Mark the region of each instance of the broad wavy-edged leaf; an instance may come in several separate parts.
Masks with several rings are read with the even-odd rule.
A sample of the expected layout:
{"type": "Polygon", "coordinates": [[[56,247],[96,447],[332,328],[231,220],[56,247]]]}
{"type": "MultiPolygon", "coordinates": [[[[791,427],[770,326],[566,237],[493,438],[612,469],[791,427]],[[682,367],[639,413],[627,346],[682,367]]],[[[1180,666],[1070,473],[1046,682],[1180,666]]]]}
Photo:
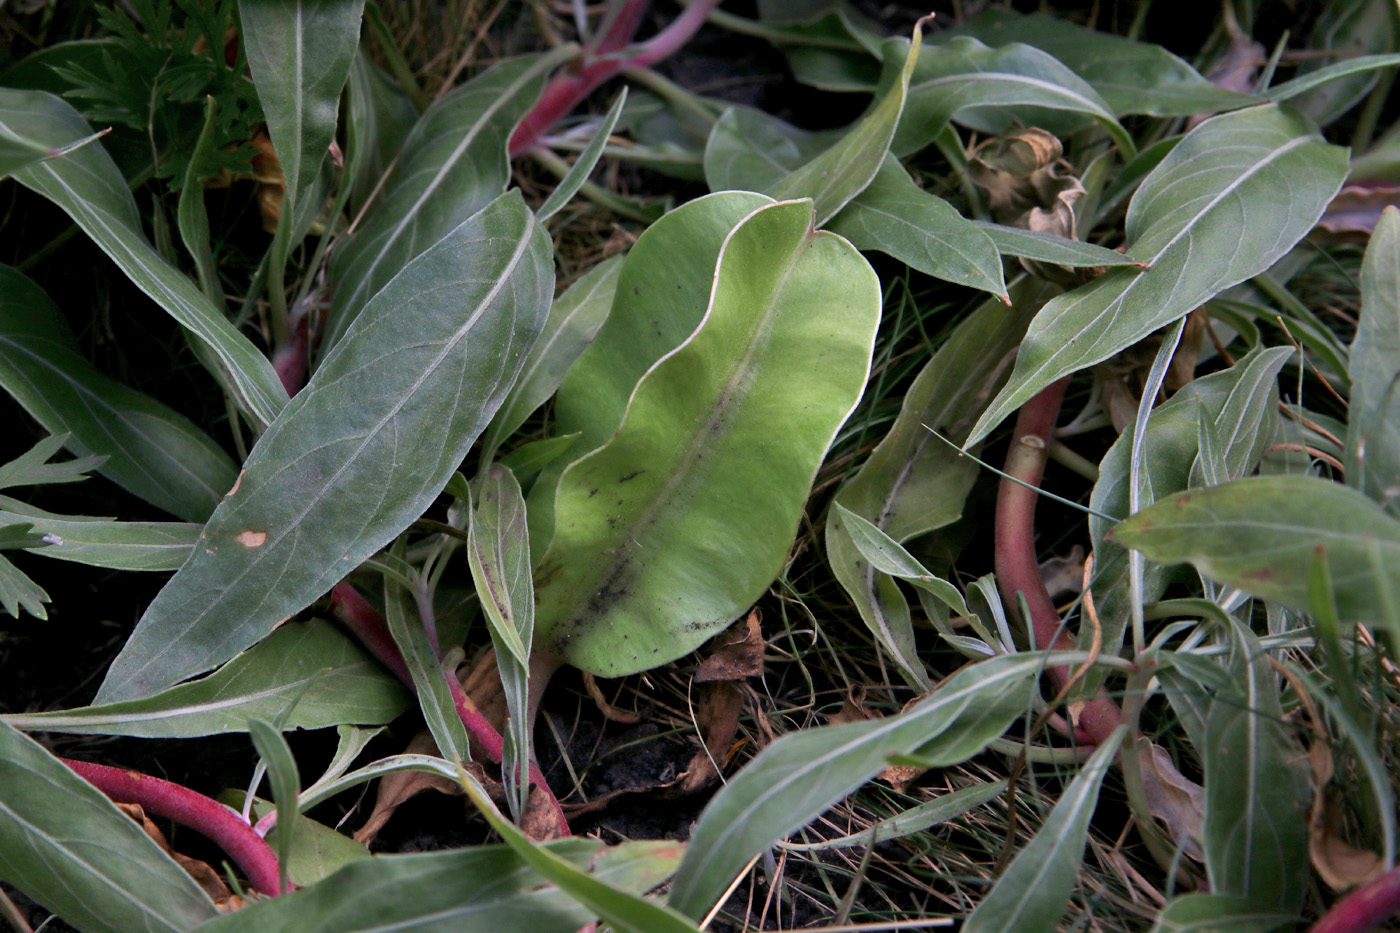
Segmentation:
{"type": "Polygon", "coordinates": [[[505,194],[411,262],[375,298],[301,393],[259,440],[234,487],[215,512],[190,560],[153,601],[103,682],[99,703],[144,697],[223,662],[268,634],[282,620],[305,607],[403,530],[429,506],[499,406],[543,324],[553,287],[550,240],[515,192],[505,194]]]}
{"type": "Polygon", "coordinates": [[[1140,262],[1130,255],[1093,244],[1056,235],[981,221],[971,221],[973,225],[988,236],[1000,254],[1072,267],[1142,266],[1140,262]]]}
{"type": "Polygon", "coordinates": [[[42,536],[44,545],[30,550],[43,556],[117,570],[154,571],[174,572],[186,561],[198,538],[203,526],[193,523],[155,522],[129,522],[82,518],[65,519],[0,510],[0,525],[10,521],[32,523],[35,534],[42,536]]]}
{"type": "Polygon", "coordinates": [[[988,743],[1026,708],[1030,684],[1046,663],[1042,654],[999,657],[966,667],[943,682],[936,691],[897,716],[805,730],[778,738],[739,772],[713,798],[692,830],[689,848],[671,887],[669,903],[678,910],[696,919],[704,915],[748,861],[788,833],[794,831],[879,773],[893,756],[923,748],[968,717],[984,722],[988,743]]]}
{"type": "Polygon", "coordinates": [[[318,729],[341,724],[376,724],[389,722],[407,709],[408,703],[400,684],[345,634],[325,621],[313,619],[305,623],[289,623],[211,675],[143,699],[58,711],[0,716],[18,729],[79,734],[125,735],[149,738],[182,738],[247,731],[250,718],[276,721],[285,716],[284,728],[318,729]]]}
{"type": "MultiPolygon", "coordinates": [[[[838,489],[835,502],[870,521],[900,543],[956,521],[977,474],[977,465],[928,429],[960,443],[968,425],[1008,370],[1011,357],[1044,287],[1027,278],[1011,288],[1012,309],[991,298],[977,307],[924,367],[908,389],[894,425],[859,470],[838,489]]],[[[893,580],[871,567],[860,554],[836,511],[827,518],[825,541],[828,564],[870,629],[913,686],[927,690],[926,676],[916,654],[908,602],[893,580]]]]}
{"type": "Polygon", "coordinates": [[[702,321],[711,293],[716,262],[725,239],[742,219],[773,200],[751,192],[731,191],[703,196],[668,213],[645,231],[630,250],[618,277],[612,308],[594,340],[565,374],[556,396],[554,413],[558,435],[579,434],[568,458],[546,468],[531,491],[529,502],[529,533],[536,560],[552,539],[554,498],[560,476],[569,463],[601,446],[616,432],[636,384],[656,362],[687,339],[702,321]]]}
{"type": "Polygon", "coordinates": [[[1106,742],[1101,744],[1062,795],[1032,840],[1018,854],[961,927],[967,933],[1052,933],[1061,927],[1067,901],[1078,880],[1091,817],[1097,805],[1100,787],[1126,734],[1127,726],[1119,726],[1106,742]]]}
{"type": "MultiPolygon", "coordinates": [[[[1152,498],[1159,498],[1189,488],[1198,457],[1201,426],[1206,423],[1217,438],[1231,477],[1239,477],[1254,469],[1273,439],[1278,421],[1278,374],[1294,353],[1289,346],[1252,351],[1230,368],[1195,379],[1150,413],[1142,444],[1142,471],[1152,498]]],[[[1098,480],[1091,495],[1089,526],[1095,559],[1092,593],[1098,614],[1104,651],[1116,652],[1129,622],[1128,552],[1105,537],[1114,524],[1099,515],[1122,519],[1129,515],[1129,468],[1135,428],[1130,424],[1101,460],[1098,480]]],[[[1163,567],[1146,568],[1143,599],[1158,599],[1167,581],[1163,567]]]]}
{"type": "Polygon", "coordinates": [[[363,0],[239,0],[240,33],[255,86],[285,180],[285,208],[293,213],[315,180],[336,132],[338,103],[358,47],[363,0]]]}
{"type": "Polygon", "coordinates": [[[894,157],[888,154],[872,181],[827,225],[831,231],[849,239],[859,250],[880,250],[925,274],[1007,298],[1000,255],[994,242],[982,229],[963,217],[949,203],[918,187],[894,157]]]}
{"type": "MultiPolygon", "coordinates": [[[[914,26],[912,40],[902,49],[904,56],[897,73],[880,99],[856,125],[830,148],[764,191],[779,200],[809,197],[813,200],[817,226],[822,226],[871,182],[883,164],[904,108],[910,80],[922,42],[921,21],[914,26]]],[[[891,48],[900,48],[899,40],[894,40],[891,48]]]]}
{"type": "Polygon", "coordinates": [[[130,933],[136,931],[183,933],[218,915],[216,908],[192,878],[147,835],[140,825],[42,747],[4,722],[0,722],[0,877],[78,928],[91,933],[130,933]]]}
{"type": "Polygon", "coordinates": [[[106,458],[95,470],[141,498],[188,521],[205,521],[235,480],[238,468],[222,449],[183,416],[155,400],[102,374],[78,352],[76,343],[61,312],[38,286],[13,268],[0,266],[0,385],[50,432],[70,434],[65,446],[80,456],[99,455],[106,458]]]}
{"type": "MultiPolygon", "coordinates": [[[[813,231],[810,201],[774,203],[753,212],[730,234],[721,251],[709,307],[695,334],[651,368],[636,387],[616,435],[600,449],[568,466],[557,489],[554,538],[537,568],[536,647],[594,674],[613,676],[648,669],[691,650],[739,617],[780,573],[821,458],[863,392],[880,311],[879,285],[872,269],[850,244],[833,234],[813,231]]],[[[660,298],[673,288],[669,278],[658,278],[651,286],[660,298]]]]}
{"type": "Polygon", "coordinates": [[[367,304],[408,262],[501,195],[510,179],[507,140],[514,127],[535,102],[551,69],[558,64],[557,56],[525,56],[498,63],[440,100],[417,121],[399,153],[399,164],[356,231],[337,246],[331,258],[329,272],[333,288],[333,302],[322,341],[322,353],[327,355],[367,304]]]}
{"type": "Polygon", "coordinates": [[[606,320],[612,306],[624,257],[616,256],[598,264],[554,300],[540,338],[532,348],[519,377],[485,435],[483,442],[483,462],[493,459],[496,449],[536,410],[555,394],[570,368],[587,349],[606,320]]]}
{"type": "MultiPolygon", "coordinates": [[[[261,423],[271,423],[287,402],[287,394],[269,361],[227,321],[191,280],[167,261],[146,240],[139,211],[125,179],[101,145],[88,145],[60,158],[32,164],[14,174],[17,181],[59,205],[123,271],[134,283],[190,332],[206,347],[205,365],[214,364],[211,371],[242,408],[261,423]]],[[[0,89],[0,127],[57,146],[92,131],[73,108],[57,97],[43,92],[0,89]]]]}
{"type": "Polygon", "coordinates": [[[764,112],[748,108],[736,107],[725,111],[712,127],[704,148],[704,176],[712,191],[740,190],[759,191],[768,189],[829,148],[841,138],[841,130],[809,131],[793,126],[764,112]]]}
{"type": "Polygon", "coordinates": [[[1204,576],[1306,612],[1310,606],[1309,579],[1312,566],[1324,552],[1331,574],[1339,619],[1372,624],[1395,618],[1400,602],[1400,523],[1374,502],[1348,487],[1312,476],[1276,475],[1249,478],[1174,494],[1124,520],[1105,535],[1108,540],[1142,551],[1149,559],[1163,563],[1191,562],[1204,576]]]}
{"type": "Polygon", "coordinates": [[[1046,52],[1018,42],[992,49],[976,39],[961,36],[933,48],[920,59],[911,80],[905,109],[891,149],[898,155],[908,155],[931,143],[950,120],[987,133],[1000,134],[1015,124],[1040,126],[1058,134],[1095,121],[1101,125],[1128,159],[1136,152],[1131,138],[1118,122],[1108,105],[1089,84],[1046,52]]]}
{"type": "Polygon", "coordinates": [[[1091,29],[1044,14],[1021,15],[1010,10],[987,9],[963,25],[931,38],[930,43],[958,36],[972,36],[994,47],[1015,41],[1030,45],[1056,58],[1095,88],[1116,115],[1143,114],[1154,116],[1186,116],[1233,109],[1257,103],[1259,99],[1215,86],[1186,62],[1157,44],[1142,42],[1091,29]]]}
{"type": "Polygon", "coordinates": [[[1202,754],[1206,800],[1201,842],[1212,892],[1248,898],[1259,906],[1296,913],[1305,897],[1309,872],[1307,813],[1312,793],[1309,769],[1303,754],[1291,737],[1294,730],[1284,723],[1279,691],[1279,680],[1257,638],[1241,625],[1235,624],[1224,683],[1215,690],[1206,715],[1204,747],[1198,750],[1202,754]]]}
{"type": "Polygon", "coordinates": [[[1400,212],[1392,207],[1384,211],[1369,242],[1361,274],[1361,311],[1349,358],[1349,373],[1353,382],[1349,402],[1345,452],[1347,484],[1386,505],[1392,514],[1400,517],[1400,212]]]}
{"type": "MultiPolygon", "coordinates": [[[[495,933],[527,926],[531,933],[573,933],[597,918],[577,901],[549,883],[506,846],[481,846],[426,854],[381,856],[348,864],[320,882],[221,917],[201,928],[208,933],[380,933],[387,930],[412,930],[416,933],[495,933]]],[[[674,864],[675,842],[633,842],[609,848],[591,839],[575,837],[544,844],[543,849],[586,872],[601,883],[640,894],[664,880],[674,864]]]]}
{"type": "Polygon", "coordinates": [[[1099,362],[1184,315],[1224,289],[1264,271],[1306,235],[1347,176],[1347,150],[1327,144],[1306,119],[1282,107],[1267,105],[1211,118],[1187,135],[1144,180],[1132,199],[1127,216],[1128,251],[1151,266],[1146,270],[1112,269],[1095,280],[1045,304],[1030,327],[1010,379],[970,434],[975,443],[1019,406],[1056,379],[1099,362]]]}

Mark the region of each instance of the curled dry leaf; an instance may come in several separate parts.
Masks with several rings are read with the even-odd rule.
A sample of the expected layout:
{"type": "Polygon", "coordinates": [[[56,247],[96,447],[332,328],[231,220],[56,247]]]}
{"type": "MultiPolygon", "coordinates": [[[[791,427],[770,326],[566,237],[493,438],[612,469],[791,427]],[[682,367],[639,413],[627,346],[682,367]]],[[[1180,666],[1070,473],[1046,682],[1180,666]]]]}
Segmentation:
{"type": "Polygon", "coordinates": [[[634,724],[640,722],[642,718],[641,714],[635,711],[627,711],[619,709],[609,702],[604,696],[597,682],[597,678],[588,672],[583,672],[582,677],[587,693],[603,716],[611,721],[627,724],[634,724]]]}
{"type": "Polygon", "coordinates": [[[1317,227],[1333,234],[1353,234],[1344,239],[1368,240],[1373,231],[1385,208],[1393,206],[1400,207],[1400,185],[1388,181],[1363,180],[1346,185],[1333,199],[1317,223],[1317,227]]]}
{"type": "Polygon", "coordinates": [[[1203,861],[1204,856],[1199,844],[1203,825],[1205,797],[1204,788],[1182,775],[1165,749],[1158,745],[1144,740],[1139,743],[1139,765],[1145,794],[1151,813],[1167,827],[1171,839],[1181,846],[1184,854],[1197,861],[1203,861]]]}
{"type": "Polygon", "coordinates": [[[744,620],[734,625],[717,640],[718,646],[700,665],[694,678],[697,683],[720,681],[740,681],[752,676],[761,676],[763,672],[763,654],[765,645],[760,632],[761,613],[756,609],[752,609],[744,620]]]}
{"type": "MultiPolygon", "coordinates": [[[[855,686],[849,690],[842,707],[838,712],[827,717],[829,726],[883,718],[881,714],[870,711],[864,704],[868,689],[863,686],[855,686]]],[[[892,786],[896,791],[905,792],[909,784],[921,777],[927,769],[901,765],[889,765],[877,775],[877,779],[884,781],[892,786]]],[[[907,703],[906,708],[921,699],[920,697],[907,703]]]]}
{"type": "Polygon", "coordinates": [[[716,647],[700,665],[693,680],[700,685],[700,699],[695,719],[703,744],[680,777],[669,788],[673,794],[683,795],[693,793],[710,785],[718,778],[719,771],[737,749],[734,740],[738,730],[740,716],[746,701],[746,693],[741,684],[747,677],[762,676],[765,643],[761,634],[761,614],[756,608],[715,640],[716,647]]]}
{"type": "Polygon", "coordinates": [[[162,832],[145,813],[140,804],[116,803],[116,807],[142,826],[145,833],[191,877],[210,898],[221,913],[228,913],[246,906],[247,901],[232,892],[221,876],[206,862],[188,857],[173,850],[162,832]]]}
{"type": "MultiPolygon", "coordinates": [[[[456,783],[438,775],[421,772],[397,772],[380,777],[374,808],[363,826],[353,834],[355,841],[367,846],[375,839],[400,804],[427,790],[434,790],[449,794],[461,794],[460,788],[456,783]]],[[[436,744],[430,734],[425,730],[417,735],[404,750],[404,754],[422,754],[433,755],[438,753],[436,744]]]]}

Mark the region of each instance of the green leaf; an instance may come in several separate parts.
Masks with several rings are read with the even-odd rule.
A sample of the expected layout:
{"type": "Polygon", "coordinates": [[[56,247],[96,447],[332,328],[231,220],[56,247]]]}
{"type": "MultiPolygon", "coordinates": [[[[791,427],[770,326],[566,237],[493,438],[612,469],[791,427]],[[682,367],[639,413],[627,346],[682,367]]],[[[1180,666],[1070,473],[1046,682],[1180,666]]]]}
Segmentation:
{"type": "Polygon", "coordinates": [[[43,620],[48,618],[43,604],[50,601],[48,594],[6,558],[0,555],[0,604],[11,617],[18,618],[20,607],[36,618],[43,620]]]}
{"type": "Polygon", "coordinates": [[[188,521],[205,521],[235,480],[238,471],[229,456],[195,425],[169,407],[104,375],[79,354],[76,343],[61,312],[38,286],[13,268],[0,266],[0,383],[48,432],[69,435],[65,445],[77,455],[105,457],[96,471],[144,500],[188,521]]]}
{"type": "Polygon", "coordinates": [[[214,307],[220,307],[223,300],[217,268],[217,262],[211,246],[209,222],[202,184],[215,143],[219,115],[217,98],[211,95],[205,98],[205,113],[203,126],[187,165],[177,204],[177,224],[182,242],[195,265],[197,279],[201,289],[214,307]]]}
{"type": "Polygon", "coordinates": [[[1052,56],[1018,42],[994,49],[970,37],[959,37],[944,43],[921,59],[911,80],[905,110],[891,149],[901,157],[920,150],[933,141],[950,120],[987,133],[1001,134],[1015,124],[1039,126],[1061,134],[1091,120],[1099,123],[1129,160],[1136,152],[1132,140],[1095,89],[1052,56]]]}
{"type": "Polygon", "coordinates": [[[346,92],[346,121],[345,182],[351,193],[348,203],[354,216],[363,208],[418,118],[412,102],[368,58],[362,47],[357,53],[351,66],[346,92]]]}
{"type": "Polygon", "coordinates": [[[1060,929],[1066,903],[1078,880],[1091,817],[1097,805],[1100,786],[1127,731],[1127,726],[1119,726],[1108,740],[1100,746],[1065,791],[1036,835],[1019,853],[963,925],[965,933],[1032,933],[1060,929]]]}
{"type": "Polygon", "coordinates": [[[899,716],[805,730],[780,737],[736,775],[713,798],[692,831],[689,849],[671,886],[670,905],[694,918],[702,917],[751,858],[813,818],[880,772],[892,756],[911,752],[958,724],[961,716],[981,717],[989,707],[1002,712],[1002,732],[1026,705],[1031,681],[1045,666],[1043,655],[1003,656],[965,667],[899,716]]]}
{"type": "MultiPolygon", "coordinates": [[[[248,722],[249,736],[267,772],[276,805],[277,820],[280,825],[291,825],[297,816],[297,796],[300,791],[300,778],[295,758],[280,731],[270,723],[254,718],[248,722]]],[[[292,839],[291,833],[280,833],[275,841],[275,852],[278,858],[280,887],[287,891],[292,839]]]]}
{"type": "Polygon", "coordinates": [[[1309,231],[1347,175],[1346,150],[1325,143],[1303,117],[1276,106],[1268,105],[1210,118],[1186,136],[1144,181],[1130,204],[1127,221],[1129,252],[1152,267],[1144,271],[1116,269],[1047,303],[1029,329],[1010,379],[971,432],[971,442],[979,441],[1015,409],[1058,378],[1101,361],[1186,314],[1221,291],[1267,269],[1309,231]]]}
{"type": "Polygon", "coordinates": [[[1004,793],[1006,789],[1006,780],[999,780],[967,787],[937,797],[873,824],[869,829],[856,834],[827,839],[811,843],[780,843],[782,848],[791,851],[816,851],[834,848],[871,845],[892,839],[902,838],[956,818],[1004,793]]]}
{"type": "MultiPolygon", "coordinates": [[[[353,862],[372,858],[365,846],[327,826],[305,816],[297,815],[291,820],[290,851],[286,859],[279,857],[279,862],[288,866],[288,875],[291,883],[299,888],[321,881],[337,870],[353,862]]],[[[260,820],[276,810],[271,802],[254,797],[252,812],[254,819],[260,820]]],[[[279,820],[271,827],[267,837],[271,843],[278,844],[287,824],[279,820]]],[[[244,792],[234,791],[223,796],[221,801],[240,808],[243,804],[244,792]]]]}
{"type": "MultiPolygon", "coordinates": [[[[630,250],[618,277],[612,309],[594,340],[567,371],[558,389],[554,412],[558,435],[580,434],[572,449],[575,459],[602,446],[617,431],[634,388],[648,369],[688,338],[705,317],[720,249],[735,226],[752,212],[773,202],[764,195],[738,191],[713,194],[693,200],[669,213],[645,230],[630,250]]],[[[530,536],[536,561],[552,538],[554,499],[561,473],[571,460],[546,468],[532,489],[529,501],[530,536]]]]}
{"type": "Polygon", "coordinates": [[[133,931],[188,931],[218,914],[213,904],[188,874],[158,847],[141,826],[32,740],[5,723],[0,723],[0,877],[77,927],[91,933],[129,933],[133,931]]]}
{"type": "Polygon", "coordinates": [[[27,522],[11,524],[0,518],[0,550],[11,550],[25,548],[41,549],[46,544],[42,536],[34,533],[32,523],[27,522]]]}
{"type": "Polygon", "coordinates": [[[553,302],[540,338],[531,349],[518,378],[482,440],[482,462],[490,462],[503,441],[518,429],[530,415],[555,394],[569,369],[588,347],[604,323],[613,304],[623,257],[616,256],[596,265],[553,302]]]}
{"type": "Polygon", "coordinates": [[[887,155],[872,181],[827,225],[831,231],[849,239],[859,250],[880,250],[914,268],[939,279],[987,291],[1008,300],[1000,255],[992,239],[945,201],[919,188],[892,155],[887,155]]]}
{"type": "MultiPolygon", "coordinates": [[[[1361,56],[1333,64],[1268,89],[1265,94],[1269,99],[1278,102],[1288,101],[1331,82],[1381,69],[1400,65],[1400,53],[1361,56]]],[[[1334,106],[1331,113],[1325,115],[1335,117],[1340,115],[1334,106]]]]}
{"type": "Polygon", "coordinates": [[[1214,692],[1206,717],[1203,762],[1206,802],[1201,841],[1212,892],[1248,898],[1260,906],[1290,913],[1298,911],[1306,894],[1308,872],[1308,809],[1312,795],[1307,760],[1291,737],[1292,728],[1284,724],[1277,677],[1256,637],[1239,623],[1232,627],[1233,636],[1225,683],[1214,692]]]}
{"type": "MultiPolygon", "coordinates": [[[[815,226],[822,226],[865,188],[877,174],[888,151],[904,108],[911,75],[917,61],[922,40],[922,19],[915,26],[898,72],[877,104],[839,141],[814,159],[788,175],[765,192],[779,200],[812,197],[816,217],[815,226]]],[[[894,61],[902,42],[892,39],[890,58],[894,61]]]]}
{"type": "Polygon", "coordinates": [[[385,575],[385,615],[390,633],[402,656],[410,675],[427,728],[443,757],[453,763],[471,760],[468,734],[456,708],[444,671],[417,613],[410,613],[409,595],[398,581],[385,575]]]}
{"type": "Polygon", "coordinates": [[[262,642],[203,679],[169,689],[145,699],[50,712],[17,714],[1,717],[16,728],[77,734],[125,735],[149,738],[183,738],[246,731],[250,718],[277,720],[285,716],[284,728],[317,729],[345,723],[369,724],[388,723],[409,707],[403,688],[351,639],[330,623],[314,619],[304,623],[287,623],[262,642]]]}
{"type": "Polygon", "coordinates": [[[1085,267],[1143,265],[1132,256],[1089,243],[1060,236],[987,222],[971,221],[973,225],[988,236],[1000,254],[1072,267],[1085,267]]]}
{"type": "Polygon", "coordinates": [[[764,112],[747,108],[731,108],[721,115],[712,128],[704,149],[704,176],[711,191],[765,190],[777,184],[794,171],[834,145],[842,137],[839,130],[812,132],[792,126],[764,112]]]}
{"type": "Polygon", "coordinates": [[[400,150],[398,166],[354,235],[339,243],[330,260],[329,273],[334,284],[333,301],[322,340],[322,352],[328,354],[375,295],[413,259],[501,195],[511,177],[506,148],[509,135],[538,97],[546,78],[558,61],[558,56],[524,56],[498,63],[440,100],[419,119],[400,150]]]}
{"type": "Polygon", "coordinates": [[[850,538],[862,557],[873,570],[908,582],[932,594],[954,611],[967,616],[968,611],[961,593],[950,583],[932,574],[920,564],[901,546],[872,523],[847,509],[838,502],[834,506],[834,518],[839,519],[841,527],[850,538]]]}
{"type": "Polygon", "coordinates": [[[536,212],[537,219],[542,223],[567,204],[588,179],[600,157],[626,102],[627,92],[625,86],[611,108],[594,130],[593,137],[563,178],[536,212]]]}
{"type": "Polygon", "coordinates": [[[1380,217],[1367,249],[1361,273],[1361,308],[1356,334],[1351,346],[1349,371],[1352,382],[1345,446],[1345,474],[1348,485],[1383,503],[1393,515],[1400,517],[1400,294],[1400,211],[1388,207],[1380,217]]]}
{"type": "Polygon", "coordinates": [[[339,100],[358,47],[363,0],[239,0],[240,33],[255,86],[285,180],[284,213],[295,214],[304,194],[310,190],[335,136],[339,100]]]}
{"type": "Polygon", "coordinates": [[[101,457],[90,457],[53,463],[48,461],[68,442],[68,434],[54,434],[39,440],[26,452],[4,464],[0,464],[0,489],[21,486],[78,482],[87,478],[86,473],[99,465],[101,457]]]}
{"type": "Polygon", "coordinates": [[[1177,493],[1126,519],[1107,534],[1105,538],[1142,551],[1149,559],[1164,563],[1188,562],[1210,578],[1305,612],[1309,607],[1309,569],[1320,551],[1327,555],[1340,619],[1371,624],[1400,618],[1400,522],[1390,517],[1375,503],[1347,487],[1315,477],[1280,475],[1246,478],[1221,485],[1177,493]]]}
{"type": "Polygon", "coordinates": [[[0,126],[0,178],[8,177],[28,165],[47,159],[60,157],[105,135],[105,131],[93,134],[63,146],[52,147],[20,135],[9,127],[0,126]]]}
{"type": "Polygon", "coordinates": [[[118,570],[155,571],[174,572],[186,561],[198,538],[203,526],[194,523],[130,522],[83,519],[64,520],[0,510],[0,522],[19,521],[33,523],[34,533],[43,536],[45,544],[32,550],[44,556],[118,570]]]}
{"type": "MultiPolygon", "coordinates": [[[[480,785],[463,773],[462,788],[492,827],[518,856],[533,869],[620,933],[698,933],[696,927],[672,909],[611,885],[583,870],[548,847],[533,843],[518,829],[502,817],[480,785]]],[[[670,852],[674,855],[679,847],[672,845],[670,852]]]]}
{"type": "Polygon", "coordinates": [[[213,514],[191,559],[154,600],[108,674],[98,699],[107,702],[144,697],[229,659],[327,591],[334,583],[405,529],[435,498],[502,401],[546,315],[553,282],[550,242],[517,193],[512,191],[463,224],[409,264],[370,303],[343,342],[251,452],[238,483],[213,514]]]}
{"type": "MultiPolygon", "coordinates": [[[[879,281],[851,244],[832,234],[813,231],[810,202],[779,202],[755,211],[730,234],[720,255],[709,310],[692,338],[652,367],[633,392],[622,424],[610,442],[567,468],[556,495],[554,540],[537,568],[537,646],[583,669],[607,677],[647,669],[690,651],[743,613],[781,571],[820,460],[864,389],[880,307],[879,281]]],[[[649,283],[654,295],[675,290],[669,277],[649,283]]]]}
{"type": "MultiPolygon", "coordinates": [[[[244,411],[263,424],[271,423],[288,400],[286,393],[270,362],[232,326],[187,277],[168,262],[146,241],[138,208],[122,174],[101,146],[89,145],[61,159],[32,164],[13,176],[22,184],[59,205],[136,284],[199,340],[204,350],[202,360],[244,411]]],[[[92,131],[72,107],[58,98],[43,92],[0,90],[0,129],[29,134],[37,139],[61,143],[92,131]]]]}
{"type": "Polygon", "coordinates": [[[1297,915],[1262,907],[1250,899],[1220,893],[1190,893],[1173,898],[1162,910],[1151,933],[1268,933],[1283,927],[1293,928],[1297,921],[1297,915]]]}
{"type": "Polygon", "coordinates": [[[941,42],[959,36],[971,36],[995,47],[1010,42],[1025,43],[1051,55],[1094,87],[1116,115],[1187,116],[1237,108],[1257,103],[1257,98],[1216,87],[1187,63],[1161,46],[1094,30],[1043,14],[1020,15],[1010,10],[986,9],[964,25],[940,34],[933,41],[941,42]]]}
{"type": "MultiPolygon", "coordinates": [[[[958,520],[977,473],[977,465],[932,432],[937,431],[957,441],[1004,376],[1007,358],[1014,350],[1045,286],[1026,278],[1012,287],[1013,306],[1009,310],[992,298],[977,307],[926,364],[907,390],[895,423],[856,474],[840,487],[834,501],[872,523],[900,543],[958,520]]],[[[827,561],[868,627],[914,687],[927,690],[926,676],[916,655],[908,602],[892,580],[876,571],[862,558],[835,509],[825,528],[827,561]]]]}

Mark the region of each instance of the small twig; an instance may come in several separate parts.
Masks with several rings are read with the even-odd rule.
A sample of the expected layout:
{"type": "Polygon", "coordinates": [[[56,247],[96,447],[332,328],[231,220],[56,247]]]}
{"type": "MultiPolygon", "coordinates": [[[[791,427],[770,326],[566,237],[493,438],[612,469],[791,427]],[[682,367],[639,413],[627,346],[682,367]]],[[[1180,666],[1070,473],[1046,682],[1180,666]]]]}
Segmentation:
{"type": "Polygon", "coordinates": [[[115,802],[140,805],[147,813],[171,819],[205,836],[220,846],[259,891],[272,896],[282,893],[277,857],[267,843],[233,811],[212,799],[175,783],[135,771],[61,758],[64,764],[115,802]]]}

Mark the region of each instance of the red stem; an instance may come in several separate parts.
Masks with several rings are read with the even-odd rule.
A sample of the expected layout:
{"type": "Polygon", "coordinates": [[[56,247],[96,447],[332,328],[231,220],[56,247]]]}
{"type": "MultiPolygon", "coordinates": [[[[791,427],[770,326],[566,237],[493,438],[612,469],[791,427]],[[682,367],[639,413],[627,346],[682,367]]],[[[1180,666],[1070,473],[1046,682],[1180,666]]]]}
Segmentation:
{"type": "MultiPolygon", "coordinates": [[[[349,583],[342,581],[333,588],[331,598],[332,611],[361,641],[384,664],[411,690],[414,686],[405,661],[388,630],[387,622],[349,583]]],[[[463,689],[457,678],[444,672],[458,715],[471,738],[490,761],[499,764],[503,758],[504,741],[501,735],[484,716],[463,689]]],[[[532,760],[529,765],[530,780],[547,795],[547,804],[555,814],[559,835],[567,836],[572,834],[561,807],[537,764],[532,760]]]]}
{"type": "Polygon", "coordinates": [[[1379,928],[1384,922],[1400,913],[1400,868],[1395,868],[1378,878],[1352,891],[1334,905],[1312,928],[1311,933],[1364,933],[1379,928]]]}
{"type": "Polygon", "coordinates": [[[220,846],[259,891],[274,896],[282,893],[277,857],[267,843],[236,813],[214,800],[178,784],[135,771],[68,759],[60,759],[73,771],[116,802],[140,805],[147,813],[171,819],[205,836],[220,846]]]}
{"type": "MultiPolygon", "coordinates": [[[[1019,412],[1004,471],[1027,485],[1003,478],[998,495],[995,531],[995,570],[999,588],[1006,603],[1015,606],[1018,592],[1027,602],[1035,647],[1056,651],[1075,651],[1075,639],[1067,632],[1043,582],[1035,550],[1034,519],[1039,487],[1048,457],[1050,443],[1069,380],[1067,376],[1049,386],[1024,405],[1019,412]]],[[[1121,721],[1121,712],[1115,701],[1101,695],[1087,702],[1079,712],[1077,725],[1086,740],[1096,745],[1106,741],[1121,721]]],[[[1050,668],[1051,679],[1061,689],[1072,674],[1068,665],[1050,668]]]]}

